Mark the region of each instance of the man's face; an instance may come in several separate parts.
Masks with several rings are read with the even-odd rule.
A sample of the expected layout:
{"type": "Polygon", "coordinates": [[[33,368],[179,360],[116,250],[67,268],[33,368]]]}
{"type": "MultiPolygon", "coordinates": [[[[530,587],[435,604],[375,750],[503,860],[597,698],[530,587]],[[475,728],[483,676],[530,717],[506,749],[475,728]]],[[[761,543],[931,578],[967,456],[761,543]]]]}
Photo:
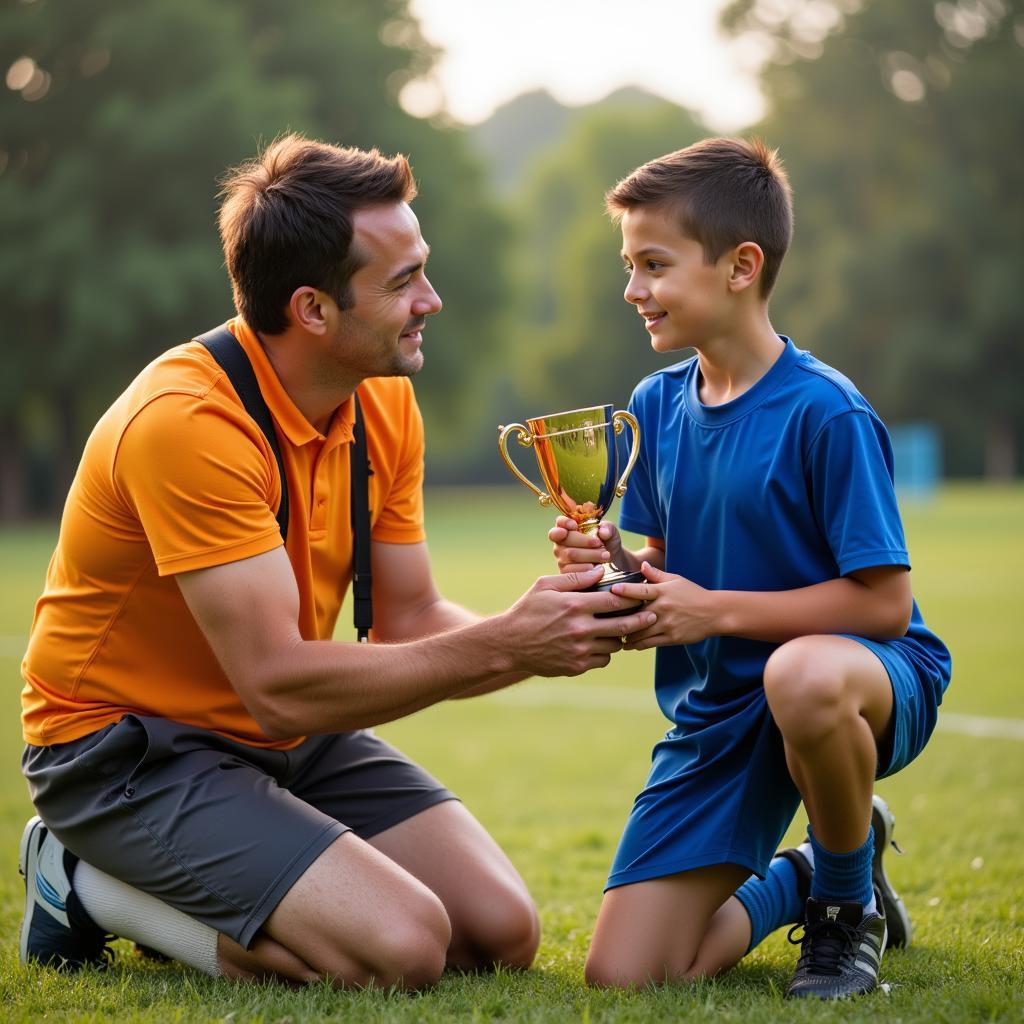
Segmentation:
{"type": "Polygon", "coordinates": [[[350,286],[354,303],[347,310],[339,310],[335,334],[337,358],[349,371],[356,370],[363,376],[411,376],[423,366],[422,333],[426,317],[441,310],[441,301],[425,275],[425,265],[429,250],[420,233],[418,221],[407,203],[395,203],[370,207],[357,211],[354,217],[353,247],[363,256],[364,264],[351,278],[350,286]]]}
{"type": "Polygon", "coordinates": [[[702,244],[681,234],[671,214],[659,209],[640,207],[626,211],[621,223],[623,243],[622,256],[629,279],[624,295],[625,300],[634,305],[644,319],[654,349],[662,353],[692,346],[699,348],[726,332],[729,312],[728,269],[723,258],[713,265],[705,263],[702,244]]]}

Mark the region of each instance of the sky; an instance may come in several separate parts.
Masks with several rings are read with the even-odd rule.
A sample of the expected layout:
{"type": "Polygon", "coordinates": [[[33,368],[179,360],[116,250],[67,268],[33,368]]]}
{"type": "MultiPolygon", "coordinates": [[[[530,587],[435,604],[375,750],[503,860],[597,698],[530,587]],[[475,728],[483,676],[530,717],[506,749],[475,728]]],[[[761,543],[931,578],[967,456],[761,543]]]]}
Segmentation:
{"type": "Polygon", "coordinates": [[[598,100],[621,85],[639,85],[699,112],[714,131],[735,131],[756,121],[764,110],[754,74],[759,55],[718,36],[716,20],[725,0],[412,0],[410,7],[426,37],[446,51],[435,70],[436,83],[412,83],[402,92],[402,104],[412,113],[430,117],[442,107],[459,121],[473,124],[487,118],[496,107],[523,92],[544,87],[563,103],[574,105],[598,100]]]}

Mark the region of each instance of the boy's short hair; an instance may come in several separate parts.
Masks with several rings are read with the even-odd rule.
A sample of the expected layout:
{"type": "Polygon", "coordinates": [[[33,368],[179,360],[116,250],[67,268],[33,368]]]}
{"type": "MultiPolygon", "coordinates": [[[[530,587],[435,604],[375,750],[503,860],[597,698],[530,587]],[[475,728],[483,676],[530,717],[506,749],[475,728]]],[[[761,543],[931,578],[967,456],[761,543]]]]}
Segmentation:
{"type": "Polygon", "coordinates": [[[727,250],[747,240],[758,244],[764,253],[765,260],[761,275],[761,293],[766,299],[774,285],[792,235],[792,192],[779,154],[759,139],[709,138],[646,163],[627,176],[606,193],[606,210],[616,223],[628,210],[638,207],[660,207],[678,217],[682,233],[703,245],[705,262],[714,263],[727,250]]]}
{"type": "Polygon", "coordinates": [[[344,309],[352,305],[350,279],[366,260],[352,245],[354,215],[357,210],[379,204],[411,201],[417,190],[408,161],[401,155],[386,159],[379,151],[329,145],[291,133],[275,140],[255,158],[229,170],[222,180],[219,229],[237,310],[254,331],[271,335],[283,332],[287,326],[286,307],[295,289],[305,284],[325,291],[344,309]]]}

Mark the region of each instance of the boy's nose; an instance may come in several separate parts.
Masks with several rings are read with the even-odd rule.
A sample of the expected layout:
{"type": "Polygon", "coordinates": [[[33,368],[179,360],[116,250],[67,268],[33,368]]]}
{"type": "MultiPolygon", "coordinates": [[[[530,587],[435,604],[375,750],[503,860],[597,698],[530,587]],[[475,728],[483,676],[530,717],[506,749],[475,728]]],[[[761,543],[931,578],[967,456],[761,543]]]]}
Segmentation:
{"type": "Polygon", "coordinates": [[[636,279],[635,275],[631,275],[627,283],[624,293],[624,299],[629,303],[636,305],[648,298],[650,294],[648,289],[642,286],[640,282],[636,279]]]}

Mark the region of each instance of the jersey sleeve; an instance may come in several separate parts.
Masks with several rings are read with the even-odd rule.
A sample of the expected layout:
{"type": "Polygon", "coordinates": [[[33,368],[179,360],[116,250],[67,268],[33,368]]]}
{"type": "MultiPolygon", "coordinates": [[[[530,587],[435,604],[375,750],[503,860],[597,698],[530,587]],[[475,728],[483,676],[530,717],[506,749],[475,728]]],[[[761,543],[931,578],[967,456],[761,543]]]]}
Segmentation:
{"type": "Polygon", "coordinates": [[[403,409],[401,434],[397,441],[398,453],[395,472],[379,516],[374,523],[371,533],[372,540],[392,543],[416,543],[425,539],[423,494],[424,472],[424,431],[422,417],[410,385],[408,385],[403,409]]]}
{"type": "Polygon", "coordinates": [[[113,472],[115,486],[142,526],[161,576],[219,565],[266,552],[284,543],[273,510],[281,497],[277,472],[271,468],[272,453],[258,428],[209,401],[186,394],[164,394],[145,406],[126,427],[117,451],[113,472]]]}
{"type": "Polygon", "coordinates": [[[633,394],[628,410],[636,417],[640,427],[640,451],[637,461],[627,482],[627,490],[623,497],[618,521],[620,529],[646,536],[664,539],[666,534],[656,499],[654,453],[656,449],[656,430],[647,428],[642,405],[637,393],[633,394]]]}
{"type": "Polygon", "coordinates": [[[893,482],[893,459],[890,441],[883,425],[867,412],[852,410],[835,417],[825,424],[812,443],[809,455],[809,473],[814,513],[831,549],[841,576],[860,569],[883,565],[910,565],[893,482]]]}

